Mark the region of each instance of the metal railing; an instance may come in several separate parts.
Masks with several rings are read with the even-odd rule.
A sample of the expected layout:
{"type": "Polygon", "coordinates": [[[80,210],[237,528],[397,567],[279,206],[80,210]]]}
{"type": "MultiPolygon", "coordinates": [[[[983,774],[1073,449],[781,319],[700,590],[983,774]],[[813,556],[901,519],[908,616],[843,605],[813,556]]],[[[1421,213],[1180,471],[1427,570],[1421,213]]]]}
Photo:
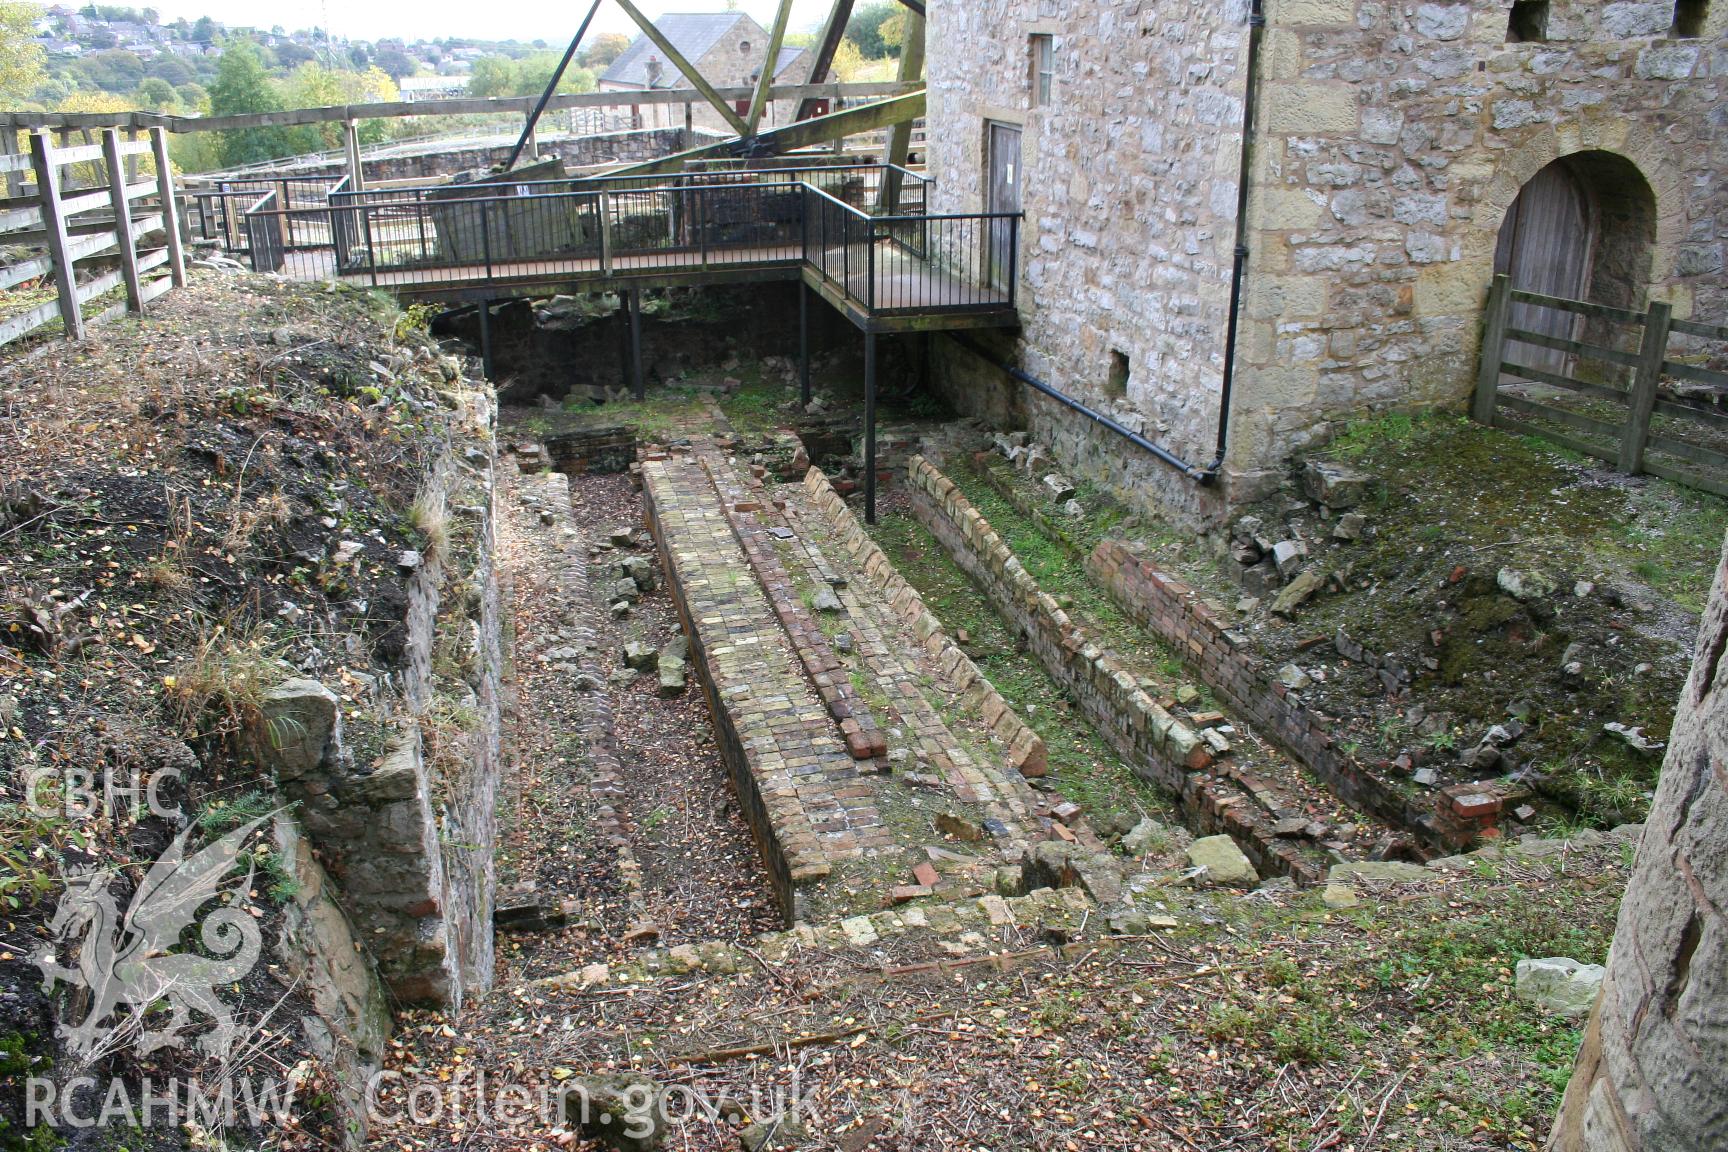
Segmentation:
{"type": "Polygon", "coordinates": [[[269,208],[285,214],[283,244],[290,249],[329,244],[328,224],[319,225],[314,217],[303,214],[301,210],[327,208],[331,195],[346,190],[349,176],[297,177],[218,181],[213,187],[190,190],[193,203],[192,223],[198,238],[219,241],[230,256],[249,250],[251,230],[245,217],[273,194],[269,208]]]}
{"type": "Polygon", "coordinates": [[[245,207],[246,243],[258,270],[362,279],[378,286],[416,286],[567,276],[599,279],[657,273],[810,266],[833,296],[875,315],[1013,309],[1019,215],[1002,213],[928,214],[929,180],[905,168],[873,163],[737,169],[668,175],[471,183],[352,192],[334,188],[323,207],[285,206],[285,189],[269,189],[245,207]]]}

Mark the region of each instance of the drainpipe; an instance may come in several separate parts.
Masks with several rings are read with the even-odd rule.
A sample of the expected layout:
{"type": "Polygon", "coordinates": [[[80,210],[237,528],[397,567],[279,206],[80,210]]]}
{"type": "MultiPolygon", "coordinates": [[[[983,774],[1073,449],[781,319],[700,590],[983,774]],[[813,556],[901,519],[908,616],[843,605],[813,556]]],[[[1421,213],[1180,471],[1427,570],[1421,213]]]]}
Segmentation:
{"type": "Polygon", "coordinates": [[[1245,88],[1238,184],[1238,197],[1235,240],[1215,458],[1207,470],[1207,482],[1216,479],[1225,458],[1226,452],[1241,304],[1248,256],[1246,219],[1248,211],[1260,44],[1266,21],[1261,0],[1251,0],[1249,18],[1249,37],[1245,70],[1245,88]]]}

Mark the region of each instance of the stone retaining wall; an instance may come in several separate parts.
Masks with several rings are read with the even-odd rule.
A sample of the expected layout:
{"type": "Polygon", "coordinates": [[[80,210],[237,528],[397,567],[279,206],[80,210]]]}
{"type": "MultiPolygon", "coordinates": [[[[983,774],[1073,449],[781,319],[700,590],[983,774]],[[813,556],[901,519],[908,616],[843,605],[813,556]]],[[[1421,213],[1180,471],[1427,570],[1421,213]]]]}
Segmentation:
{"type": "Polygon", "coordinates": [[[335,694],[315,680],[292,680],[274,689],[265,702],[260,745],[284,795],[296,804],[305,833],[340,890],[340,898],[398,1001],[460,1006],[465,996],[489,989],[494,971],[492,908],[495,890],[496,789],[499,772],[501,653],[499,603],[493,557],[493,411],[489,401],[473,392],[454,442],[446,443],[431,467],[420,497],[428,522],[440,521],[442,540],[415,557],[407,583],[406,637],[398,681],[399,700],[381,704],[387,747],[375,763],[360,763],[344,738],[342,708],[335,694]]]}
{"type": "Polygon", "coordinates": [[[1104,540],[1086,560],[1087,571],[1125,612],[1176,649],[1207,685],[1305,765],[1333,793],[1348,804],[1416,834],[1435,847],[1453,852],[1473,842],[1494,821],[1494,814],[1467,816],[1476,806],[1463,798],[1479,791],[1471,788],[1457,796],[1420,794],[1397,787],[1338,751],[1325,718],[1316,715],[1254,656],[1246,636],[1229,628],[1199,593],[1137,556],[1122,541],[1104,540]]]}
{"type": "Polygon", "coordinates": [[[618,473],[628,471],[636,458],[636,437],[632,430],[622,425],[598,427],[558,433],[547,437],[544,442],[545,451],[549,455],[555,470],[572,475],[588,473],[618,473]]]}
{"type": "Polygon", "coordinates": [[[1047,751],[1042,737],[1026,725],[961,648],[947,635],[939,619],[930,612],[919,593],[901,575],[860,524],[850,508],[820,469],[812,467],[805,475],[804,486],[835,529],[854,561],[874,581],[893,610],[910,626],[953,684],[977,707],[993,737],[1007,750],[1009,763],[1027,777],[1043,776],[1047,771],[1047,751]]]}

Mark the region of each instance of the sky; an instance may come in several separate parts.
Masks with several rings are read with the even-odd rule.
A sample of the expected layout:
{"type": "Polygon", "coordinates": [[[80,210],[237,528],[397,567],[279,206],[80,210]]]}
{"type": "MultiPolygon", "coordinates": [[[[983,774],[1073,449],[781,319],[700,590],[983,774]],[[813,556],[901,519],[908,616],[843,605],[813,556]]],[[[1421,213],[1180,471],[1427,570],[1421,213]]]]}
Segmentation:
{"type": "MultiPolygon", "coordinates": [[[[222,24],[267,27],[280,24],[288,30],[327,26],[336,37],[371,40],[394,36],[410,40],[455,36],[488,39],[546,40],[550,46],[567,44],[587,10],[587,0],[548,3],[544,0],[278,0],[267,7],[254,0],[138,0],[156,8],[165,22],[183,16],[192,21],[206,14],[222,24]]],[[[638,0],[638,7],[653,19],[666,12],[724,11],[725,0],[638,0]]],[[[789,27],[793,31],[810,30],[822,21],[831,5],[824,0],[795,0],[789,27]]],[[[635,26],[613,0],[603,0],[591,30],[631,32],[635,26]]],[[[776,0],[741,0],[737,5],[767,27],[776,11],[776,0]]]]}

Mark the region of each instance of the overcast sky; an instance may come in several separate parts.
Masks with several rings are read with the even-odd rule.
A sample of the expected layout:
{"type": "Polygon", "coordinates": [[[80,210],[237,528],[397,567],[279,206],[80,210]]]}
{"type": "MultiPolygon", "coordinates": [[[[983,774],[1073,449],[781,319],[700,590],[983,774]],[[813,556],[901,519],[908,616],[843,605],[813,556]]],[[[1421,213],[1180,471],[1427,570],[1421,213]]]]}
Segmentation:
{"type": "MultiPolygon", "coordinates": [[[[336,37],[372,40],[395,35],[408,40],[457,36],[493,39],[545,40],[550,44],[566,45],[586,12],[588,0],[549,3],[544,0],[280,0],[266,7],[253,0],[140,0],[159,10],[164,21],[208,15],[222,24],[270,27],[278,23],[290,30],[327,25],[336,37]]],[[[667,12],[709,12],[726,10],[724,0],[639,0],[638,6],[652,18],[667,12]]],[[[795,0],[789,28],[806,31],[820,23],[831,5],[825,0],[795,0]]],[[[635,27],[613,0],[603,0],[593,28],[598,31],[631,31],[635,27]]],[[[767,27],[776,9],[776,0],[740,0],[739,6],[767,27]]]]}

